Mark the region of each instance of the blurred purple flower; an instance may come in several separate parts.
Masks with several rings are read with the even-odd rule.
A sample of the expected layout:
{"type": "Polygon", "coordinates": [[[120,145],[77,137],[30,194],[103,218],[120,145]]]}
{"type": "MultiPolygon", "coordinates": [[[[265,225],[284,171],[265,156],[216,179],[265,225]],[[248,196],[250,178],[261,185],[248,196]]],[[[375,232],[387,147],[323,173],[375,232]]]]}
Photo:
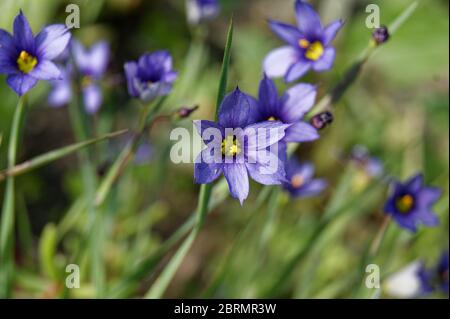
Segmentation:
{"type": "Polygon", "coordinates": [[[289,192],[292,197],[309,197],[318,195],[327,187],[327,182],[323,179],[314,179],[314,175],[315,169],[313,164],[308,162],[300,163],[295,159],[291,157],[286,165],[286,177],[287,181],[283,182],[283,188],[289,192]]]}
{"type": "MultiPolygon", "coordinates": [[[[279,141],[285,136],[285,130],[290,126],[277,121],[267,121],[256,123],[259,115],[251,97],[237,89],[226,96],[220,106],[217,123],[204,120],[194,122],[207,147],[199,154],[195,162],[195,168],[194,175],[196,183],[205,184],[213,182],[223,173],[227,181],[231,195],[239,200],[242,205],[249,192],[249,175],[256,181],[265,185],[271,185],[280,184],[285,178],[284,163],[277,154],[278,150],[268,150],[272,146],[277,146],[279,141]],[[270,165],[275,163],[275,167],[270,165]]],[[[285,149],[281,149],[281,154],[285,154],[285,149]]]]}
{"type": "Polygon", "coordinates": [[[320,137],[316,129],[310,124],[302,120],[305,114],[311,109],[314,104],[316,96],[316,90],[315,86],[308,84],[298,84],[287,90],[281,98],[278,95],[274,82],[265,75],[260,84],[257,105],[258,115],[259,113],[258,121],[276,120],[286,124],[293,124],[286,130],[286,134],[283,140],[285,142],[304,142],[316,140],[320,137]]]}
{"type": "Polygon", "coordinates": [[[321,25],[320,18],[311,5],[300,0],[296,0],[295,6],[297,22],[297,27],[280,22],[274,21],[268,21],[272,31],[289,45],[274,50],[267,55],[263,63],[264,70],[269,77],[284,77],[286,82],[291,82],[296,80],[308,72],[312,68],[315,72],[320,72],[328,70],[332,67],[335,57],[335,50],[330,44],[343,24],[341,20],[334,21],[325,27],[321,25]]]}
{"type": "Polygon", "coordinates": [[[379,177],[383,174],[384,170],[383,163],[379,159],[375,157],[370,155],[366,147],[359,145],[355,145],[352,150],[350,155],[350,159],[357,165],[362,168],[367,175],[374,178],[379,177]]]}
{"type": "MultiPolygon", "coordinates": [[[[102,103],[103,97],[98,83],[106,70],[110,55],[109,46],[106,42],[102,41],[98,42],[92,46],[90,50],[85,49],[78,41],[72,39],[71,48],[76,69],[81,79],[81,87],[85,109],[87,113],[92,114],[96,113],[99,109],[102,103]]],[[[52,81],[53,88],[49,96],[49,102],[51,106],[58,107],[68,103],[71,98],[71,79],[74,75],[73,68],[68,62],[61,81],[52,81]]]]}
{"type": "Polygon", "coordinates": [[[137,62],[128,62],[124,65],[129,94],[134,97],[137,97],[144,101],[150,101],[157,97],[166,95],[171,91],[173,82],[177,79],[177,72],[172,70],[172,58],[169,52],[164,50],[151,53],[147,53],[141,56],[137,62]]]}
{"type": "Polygon", "coordinates": [[[444,251],[441,256],[437,264],[434,268],[428,269],[423,262],[417,273],[419,279],[421,284],[421,294],[428,294],[433,292],[436,290],[440,290],[448,295],[449,291],[449,256],[448,251],[444,251]]]}
{"type": "Polygon", "coordinates": [[[218,0],[186,0],[186,6],[187,18],[189,23],[195,25],[200,23],[209,21],[217,17],[220,11],[220,6],[218,0]]]}
{"type": "Polygon", "coordinates": [[[393,182],[391,194],[386,203],[384,209],[385,213],[391,215],[400,226],[414,232],[417,230],[417,224],[420,222],[427,226],[432,227],[438,225],[439,221],[437,217],[432,211],[432,207],[439,198],[442,192],[437,188],[423,185],[423,177],[421,174],[417,174],[404,183],[397,182],[393,182]]]}
{"type": "Polygon", "coordinates": [[[13,29],[13,35],[0,28],[0,73],[7,74],[7,84],[20,96],[26,93],[36,84],[38,80],[52,80],[61,78],[61,72],[52,61],[63,52],[69,41],[71,36],[67,28],[62,24],[56,24],[47,26],[40,32],[35,37],[24,14],[20,11],[14,20],[13,29]]]}

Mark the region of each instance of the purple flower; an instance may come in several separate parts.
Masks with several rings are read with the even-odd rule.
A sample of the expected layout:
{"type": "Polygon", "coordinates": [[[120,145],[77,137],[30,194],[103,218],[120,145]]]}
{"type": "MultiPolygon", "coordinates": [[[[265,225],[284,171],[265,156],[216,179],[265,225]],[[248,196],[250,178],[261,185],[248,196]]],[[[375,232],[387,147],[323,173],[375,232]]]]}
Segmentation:
{"type": "Polygon", "coordinates": [[[186,0],[186,4],[187,18],[189,23],[194,25],[214,19],[219,14],[220,10],[220,6],[218,0],[186,0]]]}
{"type": "Polygon", "coordinates": [[[350,158],[357,166],[362,168],[367,175],[374,178],[379,177],[383,174],[384,169],[383,164],[378,158],[370,155],[366,147],[359,145],[355,145],[351,151],[350,158]]]}
{"type": "Polygon", "coordinates": [[[335,49],[330,46],[332,41],[343,24],[341,20],[334,21],[325,27],[321,25],[320,18],[311,5],[300,0],[296,0],[295,6],[297,22],[297,26],[292,26],[281,22],[273,21],[268,21],[272,31],[289,45],[274,50],[267,55],[263,63],[264,70],[269,77],[284,77],[286,82],[292,82],[304,75],[312,68],[315,72],[320,72],[328,70],[332,67],[335,57],[335,49]]]}
{"type": "Polygon", "coordinates": [[[258,121],[276,120],[286,124],[293,124],[286,130],[286,134],[283,140],[285,142],[305,142],[315,140],[319,138],[317,130],[310,124],[302,120],[305,114],[311,109],[314,104],[316,95],[316,90],[315,86],[308,84],[298,84],[287,90],[281,98],[278,95],[275,85],[265,74],[260,83],[257,105],[258,115],[258,121]]]}
{"type": "Polygon", "coordinates": [[[436,290],[440,290],[446,294],[450,293],[449,292],[449,256],[448,251],[444,251],[441,256],[437,264],[434,268],[428,269],[423,262],[417,273],[421,286],[421,294],[427,294],[431,293],[436,290]]]}
{"type": "Polygon", "coordinates": [[[281,184],[285,177],[283,156],[286,152],[282,143],[278,143],[284,136],[289,124],[283,124],[278,121],[267,121],[256,123],[258,116],[256,105],[252,102],[252,98],[238,89],[226,96],[220,106],[217,123],[203,120],[194,122],[207,147],[200,153],[195,162],[195,170],[194,175],[196,183],[204,184],[211,183],[223,173],[227,181],[231,195],[239,200],[242,205],[249,192],[249,180],[248,175],[257,182],[266,185],[281,184]]]}
{"type": "Polygon", "coordinates": [[[439,221],[437,217],[432,211],[432,207],[439,198],[441,194],[441,192],[438,188],[430,187],[423,185],[423,177],[421,174],[417,174],[404,183],[396,182],[393,183],[391,194],[386,203],[384,209],[385,213],[391,215],[401,227],[408,229],[414,232],[417,230],[417,224],[420,222],[429,227],[435,226],[439,224],[439,221]]]}
{"type": "MultiPolygon", "coordinates": [[[[101,90],[98,83],[105,72],[109,59],[109,45],[103,41],[98,42],[92,46],[90,50],[85,49],[78,41],[72,40],[71,45],[75,66],[81,81],[81,87],[84,105],[87,113],[92,114],[96,113],[99,109],[103,101],[101,90]]],[[[51,106],[58,107],[68,103],[72,97],[71,79],[74,75],[73,66],[68,62],[63,72],[62,70],[62,80],[51,82],[53,87],[49,97],[49,102],[51,106]]]]}
{"type": "Polygon", "coordinates": [[[152,53],[147,53],[141,56],[137,62],[127,62],[124,66],[126,75],[129,94],[134,97],[137,97],[144,101],[150,101],[159,96],[167,95],[172,90],[172,84],[177,77],[177,72],[172,70],[172,57],[168,51],[157,51],[152,53]]]}
{"type": "Polygon", "coordinates": [[[13,35],[0,28],[0,73],[7,74],[7,83],[20,97],[27,92],[36,84],[38,80],[53,80],[61,77],[60,71],[52,61],[54,59],[63,52],[69,41],[71,36],[66,27],[62,24],[56,24],[47,26],[35,36],[34,36],[27,20],[21,10],[14,20],[13,29],[13,35]]]}
{"type": "Polygon", "coordinates": [[[295,159],[291,157],[286,165],[286,180],[283,184],[283,188],[290,193],[292,197],[308,197],[315,196],[321,193],[327,186],[327,182],[323,179],[313,179],[314,175],[315,169],[313,164],[308,162],[300,163],[295,159]]]}

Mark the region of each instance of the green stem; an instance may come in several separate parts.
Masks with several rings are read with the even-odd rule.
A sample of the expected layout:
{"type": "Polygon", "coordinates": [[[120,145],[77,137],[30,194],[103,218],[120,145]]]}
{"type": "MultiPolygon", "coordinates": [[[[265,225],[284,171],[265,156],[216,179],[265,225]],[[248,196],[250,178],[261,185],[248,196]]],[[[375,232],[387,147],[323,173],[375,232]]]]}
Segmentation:
{"type": "MultiPolygon", "coordinates": [[[[14,216],[15,180],[14,176],[9,176],[7,179],[5,193],[3,201],[1,225],[0,244],[0,297],[5,298],[9,297],[11,292],[14,266],[13,254],[14,236],[14,216]]],[[[17,152],[19,141],[21,128],[25,112],[26,104],[24,96],[19,98],[15,111],[12,124],[8,148],[8,168],[13,168],[16,162],[17,152]]]]}

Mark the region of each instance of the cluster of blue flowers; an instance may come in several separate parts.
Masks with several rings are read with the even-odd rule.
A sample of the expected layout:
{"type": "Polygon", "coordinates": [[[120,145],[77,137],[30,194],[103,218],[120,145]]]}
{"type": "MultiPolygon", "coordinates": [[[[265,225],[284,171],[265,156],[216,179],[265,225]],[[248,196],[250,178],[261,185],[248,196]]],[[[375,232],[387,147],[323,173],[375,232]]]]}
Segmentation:
{"type": "MultiPolygon", "coordinates": [[[[327,184],[324,179],[314,179],[314,166],[310,163],[300,163],[294,158],[287,158],[287,143],[313,142],[319,138],[318,129],[322,127],[305,121],[305,115],[313,109],[318,91],[313,84],[298,83],[290,87],[280,96],[272,78],[283,78],[288,83],[296,81],[309,71],[322,72],[332,68],[336,53],[331,43],[344,23],[339,19],[324,27],[312,6],[301,0],[296,0],[295,5],[297,27],[276,21],[268,21],[273,32],[287,44],[270,52],[263,62],[263,75],[256,98],[237,88],[226,96],[219,107],[217,122],[203,120],[194,122],[207,147],[199,155],[195,163],[194,180],[201,184],[211,183],[223,174],[227,181],[231,195],[243,204],[249,193],[249,177],[263,185],[280,185],[294,197],[314,196],[322,192],[327,184]],[[220,139],[213,139],[211,135],[206,134],[211,128],[220,133],[220,139]],[[268,167],[274,158],[276,163],[276,169],[271,171],[268,167]],[[220,161],[215,160],[218,154],[214,150],[220,150],[220,161]]],[[[24,95],[40,80],[50,81],[52,88],[49,97],[49,103],[56,107],[69,103],[73,95],[72,79],[78,78],[86,112],[91,114],[97,112],[103,103],[100,82],[106,71],[110,54],[109,45],[105,42],[98,42],[88,50],[71,37],[69,30],[62,24],[49,25],[35,36],[21,11],[14,20],[13,35],[0,28],[0,73],[7,75],[7,84],[20,96],[24,95]]],[[[417,174],[404,183],[394,182],[384,210],[402,227],[415,232],[419,223],[429,226],[436,226],[439,222],[431,208],[441,195],[440,189],[424,185],[422,174],[417,174]]],[[[128,91],[131,96],[147,102],[170,93],[178,74],[173,69],[171,55],[167,50],[143,54],[138,60],[125,63],[124,68],[128,91]]],[[[189,23],[196,24],[213,19],[219,12],[218,2],[214,0],[186,0],[189,23]]],[[[375,176],[380,176],[380,162],[363,160],[365,164],[375,176]]],[[[422,277],[428,282],[432,276],[429,271],[422,271],[422,277]]],[[[446,278],[448,286],[448,253],[442,267],[447,269],[446,278]]]]}

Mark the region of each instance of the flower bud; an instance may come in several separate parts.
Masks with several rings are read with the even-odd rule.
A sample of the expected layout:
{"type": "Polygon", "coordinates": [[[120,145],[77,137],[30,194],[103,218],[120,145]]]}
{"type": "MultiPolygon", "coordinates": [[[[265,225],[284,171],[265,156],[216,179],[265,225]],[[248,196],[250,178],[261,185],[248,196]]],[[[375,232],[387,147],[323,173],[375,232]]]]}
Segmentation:
{"type": "Polygon", "coordinates": [[[375,29],[372,34],[372,37],[373,39],[376,43],[378,45],[385,43],[389,39],[390,35],[388,30],[386,26],[380,26],[380,27],[375,29]]]}
{"type": "Polygon", "coordinates": [[[185,118],[189,117],[192,113],[198,109],[198,105],[196,105],[192,107],[182,107],[176,111],[176,115],[180,118],[185,118]]]}
{"type": "Polygon", "coordinates": [[[326,111],[313,116],[310,120],[310,124],[315,128],[318,130],[320,130],[322,129],[333,122],[333,115],[330,111],[326,111]]]}

